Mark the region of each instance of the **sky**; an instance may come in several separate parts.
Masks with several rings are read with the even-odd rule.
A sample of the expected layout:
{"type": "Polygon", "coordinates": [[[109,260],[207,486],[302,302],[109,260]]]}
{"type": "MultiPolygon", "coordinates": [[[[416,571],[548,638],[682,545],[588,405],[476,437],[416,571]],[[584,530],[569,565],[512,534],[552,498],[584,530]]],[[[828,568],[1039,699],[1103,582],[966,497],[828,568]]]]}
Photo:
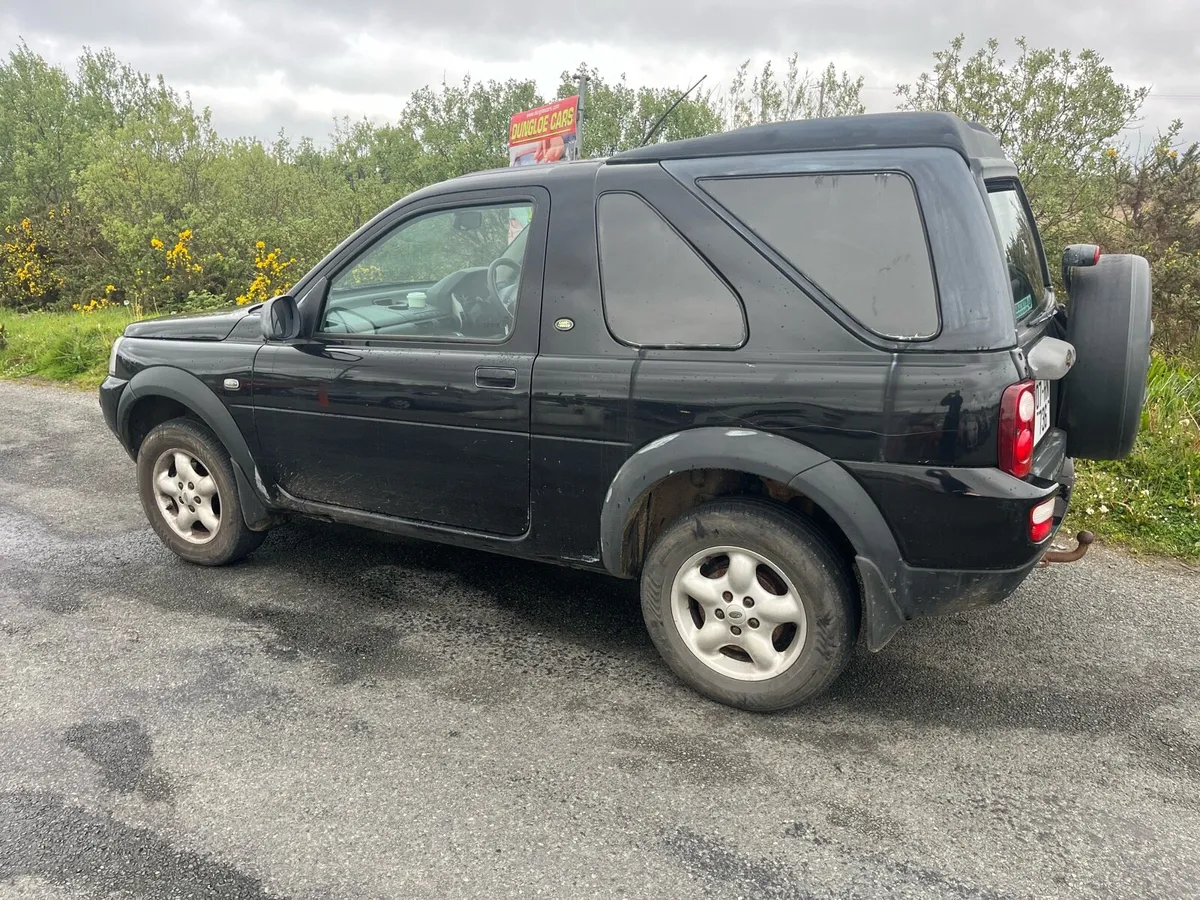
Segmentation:
{"type": "Polygon", "coordinates": [[[447,80],[535,77],[544,94],[553,93],[560,73],[585,61],[610,79],[624,73],[632,85],[685,86],[707,73],[706,87],[726,87],[739,63],[750,58],[753,67],[799,53],[801,68],[822,69],[829,61],[865,80],[864,100],[870,112],[895,108],[894,88],[932,66],[932,54],[962,32],[971,51],[992,36],[1000,40],[1007,57],[1016,55],[1012,40],[1024,34],[1033,46],[1097,50],[1125,83],[1152,87],[1140,127],[1128,136],[1132,143],[1152,141],[1155,131],[1177,117],[1184,119],[1188,139],[1200,139],[1200,0],[1158,0],[1153,4],[1100,0],[1077,4],[1027,0],[683,0],[392,0],[189,0],[185,3],[114,2],[110,0],[0,0],[0,45],[10,49],[21,39],[50,61],[71,69],[82,46],[111,47],[122,61],[156,74],[212,111],[214,124],[223,136],[252,135],[268,140],[280,131],[324,139],[335,116],[394,120],[413,89],[447,80]]]}

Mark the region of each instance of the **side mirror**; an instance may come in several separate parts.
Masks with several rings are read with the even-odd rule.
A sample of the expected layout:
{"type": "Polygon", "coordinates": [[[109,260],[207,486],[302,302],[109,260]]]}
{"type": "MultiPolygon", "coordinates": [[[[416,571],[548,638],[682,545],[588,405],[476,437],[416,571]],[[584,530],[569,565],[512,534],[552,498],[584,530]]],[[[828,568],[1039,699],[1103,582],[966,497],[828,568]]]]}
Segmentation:
{"type": "Polygon", "coordinates": [[[269,342],[276,342],[294,340],[300,336],[301,322],[299,310],[295,298],[288,295],[280,295],[265,302],[260,313],[261,328],[264,339],[269,342]]]}
{"type": "Polygon", "coordinates": [[[1078,267],[1089,267],[1098,264],[1101,256],[1101,249],[1098,245],[1078,244],[1066,246],[1062,258],[1062,282],[1065,290],[1069,290],[1070,284],[1071,269],[1078,267]]]}

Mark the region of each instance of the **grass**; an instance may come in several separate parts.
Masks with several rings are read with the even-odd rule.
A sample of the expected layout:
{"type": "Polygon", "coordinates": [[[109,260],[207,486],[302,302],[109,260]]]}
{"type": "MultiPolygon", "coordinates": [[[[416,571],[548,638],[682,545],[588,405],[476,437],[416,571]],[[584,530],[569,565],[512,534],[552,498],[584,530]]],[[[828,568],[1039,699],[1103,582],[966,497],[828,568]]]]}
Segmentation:
{"type": "Polygon", "coordinates": [[[1200,366],[1155,355],[1151,363],[1143,421],[1133,455],[1123,460],[1104,462],[1079,462],[1077,487],[1067,527],[1072,531],[1087,527],[1106,541],[1140,551],[1200,561],[1200,366]]]}
{"type": "MultiPolygon", "coordinates": [[[[1200,364],[1168,359],[1156,354],[1151,363],[1143,422],[1134,454],[1124,460],[1109,462],[1079,462],[1077,487],[1067,527],[1070,531],[1088,528],[1106,541],[1138,551],[1200,561],[1200,364]]],[[[93,388],[105,375],[111,342],[132,319],[124,307],[88,313],[39,313],[20,315],[0,309],[0,325],[4,325],[6,347],[0,348],[0,378],[40,378],[93,388]]]]}
{"type": "Polygon", "coordinates": [[[133,319],[125,307],[88,312],[19,314],[0,309],[0,324],[4,329],[3,345],[0,349],[0,378],[39,378],[92,387],[98,384],[106,374],[108,357],[112,342],[133,319]]]}

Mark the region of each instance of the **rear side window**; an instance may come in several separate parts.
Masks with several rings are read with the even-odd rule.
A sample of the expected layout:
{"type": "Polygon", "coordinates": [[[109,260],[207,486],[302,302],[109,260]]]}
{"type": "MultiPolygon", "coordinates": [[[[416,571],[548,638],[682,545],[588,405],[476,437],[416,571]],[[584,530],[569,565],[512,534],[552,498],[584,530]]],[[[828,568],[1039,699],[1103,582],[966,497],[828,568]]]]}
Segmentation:
{"type": "Polygon", "coordinates": [[[827,174],[704,179],[699,186],[858,322],[880,336],[909,340],[933,337],[940,327],[937,296],[926,236],[912,182],[901,173],[827,174]]]}
{"type": "Polygon", "coordinates": [[[1042,303],[1046,292],[1035,230],[1019,191],[1010,185],[989,188],[989,200],[999,232],[1001,246],[1005,256],[1017,320],[1021,320],[1042,303]]]}
{"type": "Polygon", "coordinates": [[[617,339],[632,346],[663,347],[704,347],[735,348],[741,346],[747,335],[741,302],[730,288],[658,212],[637,195],[626,193],[605,193],[597,200],[597,221],[603,305],[608,328],[617,339]]]}

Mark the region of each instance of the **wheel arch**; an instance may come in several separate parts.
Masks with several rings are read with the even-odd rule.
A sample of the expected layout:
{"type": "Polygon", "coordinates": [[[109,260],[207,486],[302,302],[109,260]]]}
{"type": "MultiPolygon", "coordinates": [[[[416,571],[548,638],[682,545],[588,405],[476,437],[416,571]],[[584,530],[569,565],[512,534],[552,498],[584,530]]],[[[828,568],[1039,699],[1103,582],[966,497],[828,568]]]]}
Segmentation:
{"type": "Polygon", "coordinates": [[[893,534],[873,500],[844,467],[815,449],[783,437],[754,429],[706,427],[665,435],[643,446],[626,461],[611,483],[601,512],[601,557],[606,570],[620,577],[634,577],[657,531],[648,511],[649,501],[665,489],[691,481],[693,489],[662,512],[663,522],[714,496],[755,494],[814,519],[830,534],[857,575],[864,626],[871,649],[880,649],[907,618],[898,607],[895,594],[904,590],[902,560],[893,534]]]}
{"type": "Polygon", "coordinates": [[[122,394],[116,413],[116,425],[121,440],[135,459],[141,442],[150,429],[164,421],[182,416],[195,419],[209,428],[229,453],[237,482],[239,499],[247,525],[254,530],[264,530],[271,522],[267,491],[245,439],[229,411],[217,396],[195,375],[170,366],[153,366],[135,374],[122,394]]]}

